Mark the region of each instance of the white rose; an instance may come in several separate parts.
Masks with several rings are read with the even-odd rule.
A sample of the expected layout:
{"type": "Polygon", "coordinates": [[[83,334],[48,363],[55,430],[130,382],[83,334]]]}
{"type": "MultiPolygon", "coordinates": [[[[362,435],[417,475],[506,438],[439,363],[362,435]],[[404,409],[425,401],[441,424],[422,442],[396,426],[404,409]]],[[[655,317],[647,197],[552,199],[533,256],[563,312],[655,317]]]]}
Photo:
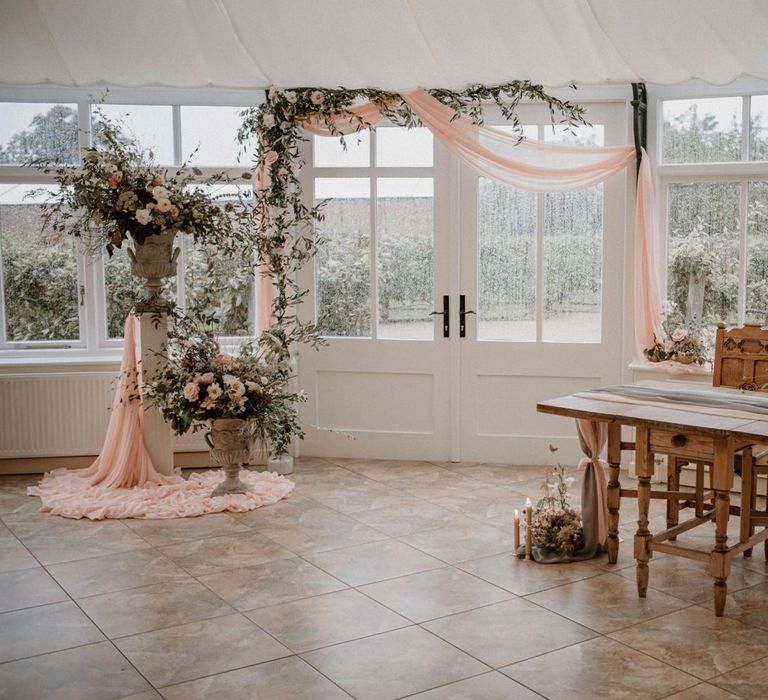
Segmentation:
{"type": "Polygon", "coordinates": [[[151,217],[151,212],[147,209],[138,209],[135,214],[135,218],[139,224],[143,225],[147,225],[150,221],[151,217]]]}
{"type": "Polygon", "coordinates": [[[325,96],[323,92],[319,90],[316,90],[311,93],[310,98],[311,102],[315,105],[319,105],[323,103],[325,99],[325,96]]]}
{"type": "Polygon", "coordinates": [[[671,337],[674,342],[680,342],[688,337],[688,331],[685,329],[678,328],[672,333],[671,337]]]}
{"type": "Polygon", "coordinates": [[[275,124],[275,117],[270,113],[268,113],[263,116],[262,122],[263,126],[268,129],[273,127],[275,124]]]}
{"type": "Polygon", "coordinates": [[[285,97],[287,101],[291,104],[295,104],[297,100],[297,95],[295,91],[286,91],[285,93],[285,97]]]}
{"type": "Polygon", "coordinates": [[[270,101],[276,101],[277,97],[281,94],[281,90],[277,87],[276,86],[272,86],[269,90],[268,96],[269,96],[270,101]]]}
{"type": "Polygon", "coordinates": [[[184,388],[183,392],[184,398],[190,401],[197,401],[199,394],[199,388],[197,384],[193,382],[188,382],[184,388]]]}
{"type": "Polygon", "coordinates": [[[156,186],[152,188],[152,194],[155,199],[158,203],[160,199],[167,199],[170,197],[170,193],[166,187],[160,186],[156,186]]]}

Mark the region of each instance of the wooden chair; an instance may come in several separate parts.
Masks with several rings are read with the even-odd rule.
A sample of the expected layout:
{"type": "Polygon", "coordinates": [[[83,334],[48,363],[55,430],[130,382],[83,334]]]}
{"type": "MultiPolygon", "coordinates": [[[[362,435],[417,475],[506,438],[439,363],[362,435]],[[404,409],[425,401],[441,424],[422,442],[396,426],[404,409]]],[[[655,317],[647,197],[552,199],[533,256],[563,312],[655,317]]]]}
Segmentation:
{"type": "MultiPolygon", "coordinates": [[[[730,387],[751,391],[768,391],[768,330],[754,323],[727,330],[725,323],[719,323],[716,332],[713,374],[713,387],[730,387]]],[[[757,486],[757,475],[768,475],[768,446],[753,446],[753,456],[737,460],[735,467],[742,480],[741,505],[737,512],[741,517],[741,538],[751,537],[757,525],[768,526],[768,496],[766,500],[766,512],[762,513],[756,510],[757,486]]],[[[667,523],[669,528],[679,523],[679,512],[682,507],[695,507],[697,516],[703,515],[714,492],[704,491],[705,467],[710,463],[696,461],[696,489],[689,500],[667,500],[667,523]]],[[[672,492],[679,491],[682,465],[692,463],[687,458],[669,454],[668,459],[668,490],[672,492]]],[[[765,544],[766,559],[768,559],[768,540],[765,544]]],[[[744,552],[744,556],[751,556],[751,549],[744,552]]]]}

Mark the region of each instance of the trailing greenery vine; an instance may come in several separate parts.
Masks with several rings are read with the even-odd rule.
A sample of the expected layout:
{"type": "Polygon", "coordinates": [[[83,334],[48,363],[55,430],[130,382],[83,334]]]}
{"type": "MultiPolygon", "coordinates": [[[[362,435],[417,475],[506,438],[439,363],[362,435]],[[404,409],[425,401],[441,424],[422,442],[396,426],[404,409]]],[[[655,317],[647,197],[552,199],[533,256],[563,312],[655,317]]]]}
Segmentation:
{"type": "MultiPolygon", "coordinates": [[[[331,89],[305,88],[283,89],[271,87],[262,105],[245,110],[238,138],[244,148],[255,140],[257,147],[254,165],[257,175],[255,199],[244,228],[249,230],[261,274],[271,276],[274,289],[272,312],[274,321],[269,332],[282,343],[287,354],[292,342],[320,342],[316,324],[301,322],[295,310],[309,292],[298,284],[296,272],[317,253],[317,241],[314,235],[315,224],[323,220],[322,203],[311,206],[307,204],[298,174],[304,164],[300,144],[307,140],[303,126],[310,120],[320,124],[344,141],[336,126],[337,119],[346,119],[357,132],[372,125],[349,109],[362,102],[374,103],[382,115],[396,125],[409,128],[421,125],[418,117],[397,93],[372,89],[347,89],[342,87],[331,89]]],[[[542,102],[548,106],[552,121],[569,127],[586,123],[583,108],[571,102],[549,95],[542,86],[525,81],[515,81],[495,86],[473,85],[463,91],[432,89],[428,93],[454,111],[454,119],[464,115],[477,124],[483,123],[483,110],[489,103],[497,105],[503,115],[522,138],[522,127],[516,110],[523,100],[542,102]]]]}

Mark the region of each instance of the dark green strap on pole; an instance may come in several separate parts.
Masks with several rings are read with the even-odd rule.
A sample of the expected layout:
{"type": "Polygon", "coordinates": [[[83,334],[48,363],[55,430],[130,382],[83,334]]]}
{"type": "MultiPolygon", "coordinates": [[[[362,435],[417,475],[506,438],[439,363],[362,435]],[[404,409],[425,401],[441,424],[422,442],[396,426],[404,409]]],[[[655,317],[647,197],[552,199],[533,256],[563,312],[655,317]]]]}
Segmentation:
{"type": "Polygon", "coordinates": [[[633,128],[637,162],[636,167],[638,173],[642,157],[642,149],[647,149],[647,91],[645,83],[632,83],[633,98],[631,102],[633,110],[633,128]]]}

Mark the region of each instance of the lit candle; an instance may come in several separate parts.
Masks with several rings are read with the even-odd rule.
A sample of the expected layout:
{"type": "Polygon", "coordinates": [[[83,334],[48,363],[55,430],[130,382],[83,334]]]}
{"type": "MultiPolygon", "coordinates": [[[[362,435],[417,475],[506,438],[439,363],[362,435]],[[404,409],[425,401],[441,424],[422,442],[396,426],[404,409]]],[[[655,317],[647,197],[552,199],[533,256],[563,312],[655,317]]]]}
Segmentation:
{"type": "Polygon", "coordinates": [[[514,551],[516,556],[517,556],[520,543],[520,516],[519,511],[515,508],[514,515],[514,551]]]}
{"type": "Polygon", "coordinates": [[[532,525],[532,505],[529,497],[528,499],[527,497],[525,510],[526,514],[526,523],[525,546],[525,559],[531,559],[532,553],[532,533],[531,529],[532,525]]]}

